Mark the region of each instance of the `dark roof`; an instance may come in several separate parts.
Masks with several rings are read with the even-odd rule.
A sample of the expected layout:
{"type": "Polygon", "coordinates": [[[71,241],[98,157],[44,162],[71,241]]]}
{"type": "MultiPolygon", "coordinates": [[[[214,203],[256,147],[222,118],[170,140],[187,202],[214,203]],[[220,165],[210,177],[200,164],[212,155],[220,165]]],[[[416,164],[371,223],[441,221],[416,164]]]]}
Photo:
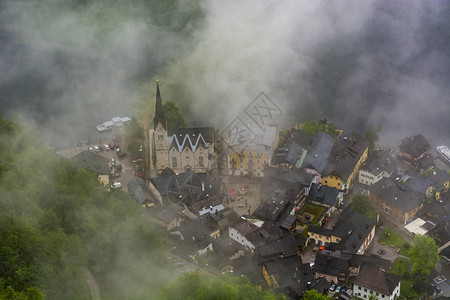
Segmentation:
{"type": "Polygon", "coordinates": [[[350,264],[354,266],[363,266],[361,265],[375,266],[384,270],[387,271],[391,268],[392,264],[390,260],[384,259],[376,255],[368,255],[352,254],[350,258],[350,264]]]}
{"type": "Polygon", "coordinates": [[[443,187],[444,183],[450,180],[450,176],[448,173],[448,172],[435,168],[434,172],[430,174],[427,178],[431,183],[431,184],[439,190],[439,188],[443,187]]]}
{"type": "Polygon", "coordinates": [[[150,192],[149,192],[148,188],[145,184],[145,183],[141,178],[137,177],[133,177],[126,187],[128,187],[128,191],[132,196],[135,200],[142,204],[146,203],[149,199],[150,192]]]}
{"type": "Polygon", "coordinates": [[[255,225],[251,222],[245,219],[241,218],[240,219],[235,222],[235,223],[230,225],[230,227],[232,227],[238,231],[242,236],[245,236],[259,229],[259,227],[255,225]]]}
{"type": "Polygon", "coordinates": [[[355,284],[372,290],[381,293],[385,295],[391,295],[396,287],[401,280],[394,275],[383,271],[378,268],[374,268],[369,266],[364,266],[360,272],[358,276],[355,281],[355,284]]]}
{"type": "Polygon", "coordinates": [[[390,174],[397,168],[398,164],[397,160],[386,150],[376,150],[369,154],[366,162],[364,162],[360,168],[367,171],[374,175],[378,175],[384,171],[389,174],[390,174]]]}
{"type": "Polygon", "coordinates": [[[406,181],[407,185],[407,187],[413,191],[423,194],[425,194],[428,188],[432,185],[431,181],[427,178],[420,175],[413,170],[406,172],[406,176],[402,178],[402,179],[406,181]]]}
{"type": "Polygon", "coordinates": [[[349,263],[348,259],[338,258],[340,257],[335,257],[319,253],[317,253],[315,258],[315,262],[313,270],[316,272],[329,275],[336,276],[343,272],[347,272],[349,267],[349,263]]]}
{"type": "Polygon", "coordinates": [[[308,227],[308,232],[310,232],[318,234],[325,236],[330,236],[332,234],[332,230],[328,229],[324,227],[320,227],[315,225],[311,225],[309,226],[308,227]]]}
{"type": "Polygon", "coordinates": [[[286,207],[291,203],[286,198],[278,196],[269,195],[258,207],[253,213],[252,215],[265,220],[277,221],[279,218],[286,209],[286,207]]]}
{"type": "Polygon", "coordinates": [[[343,212],[338,220],[332,233],[332,235],[337,236],[342,238],[338,245],[338,249],[344,252],[349,253],[356,253],[364,242],[366,238],[372,230],[376,222],[372,219],[360,214],[356,212],[353,212],[348,209],[343,212]]]}
{"type": "Polygon", "coordinates": [[[174,220],[180,217],[181,209],[173,206],[174,205],[168,205],[166,206],[160,206],[152,207],[151,209],[145,210],[146,214],[147,214],[152,217],[156,218],[162,221],[166,224],[168,224],[174,220]]]}
{"type": "Polygon", "coordinates": [[[414,192],[403,187],[398,183],[392,179],[388,178],[385,178],[374,184],[369,187],[370,193],[375,195],[382,199],[391,205],[396,207],[400,209],[404,212],[409,212],[414,209],[420,206],[422,203],[418,195],[414,192]]]}
{"type": "Polygon", "coordinates": [[[291,215],[289,214],[284,220],[280,227],[284,229],[288,230],[294,225],[296,221],[296,217],[295,215],[291,215]]]}
{"type": "Polygon", "coordinates": [[[428,154],[424,156],[424,157],[417,161],[417,165],[422,169],[426,169],[430,167],[435,165],[434,161],[435,159],[432,155],[428,154]]]}
{"type": "Polygon", "coordinates": [[[155,107],[154,127],[156,129],[158,123],[161,123],[165,130],[166,129],[167,131],[167,125],[164,111],[162,101],[159,87],[159,83],[157,82],[156,100],[155,107]]]}
{"type": "Polygon", "coordinates": [[[304,150],[301,146],[294,142],[291,142],[291,143],[284,147],[280,147],[277,151],[275,156],[275,160],[274,162],[275,164],[288,163],[294,167],[298,164],[297,163],[301,156],[304,150]]]}
{"type": "Polygon", "coordinates": [[[105,157],[87,150],[84,151],[74,156],[71,160],[78,166],[82,168],[87,168],[97,173],[109,175],[110,174],[109,165],[109,159],[105,157]]]}
{"type": "Polygon", "coordinates": [[[303,186],[309,186],[314,178],[314,175],[308,173],[303,169],[290,168],[284,167],[275,167],[267,166],[264,170],[264,177],[270,182],[279,182],[283,185],[285,182],[299,184],[303,186]]]}
{"type": "Polygon", "coordinates": [[[334,145],[335,141],[333,137],[326,133],[321,132],[314,136],[311,146],[303,162],[302,167],[312,168],[322,174],[326,166],[334,145]]]}
{"type": "Polygon", "coordinates": [[[294,236],[290,235],[286,235],[268,244],[258,248],[257,250],[259,257],[263,259],[267,259],[267,258],[271,259],[279,257],[287,257],[294,256],[299,254],[299,250],[294,236]]]}
{"type": "Polygon", "coordinates": [[[235,223],[240,219],[240,215],[235,211],[229,208],[225,208],[225,209],[214,214],[208,214],[208,217],[213,220],[219,226],[222,231],[226,231],[230,225],[235,223]]]}
{"type": "Polygon", "coordinates": [[[211,223],[204,219],[205,220],[192,221],[182,224],[180,228],[171,229],[174,231],[179,231],[182,235],[185,240],[203,241],[204,240],[208,243],[212,241],[210,234],[218,230],[219,228],[211,223]]]}
{"type": "Polygon", "coordinates": [[[335,174],[339,176],[341,180],[345,182],[351,174],[362,155],[367,148],[369,144],[362,136],[355,132],[351,132],[351,133],[341,136],[333,149],[333,151],[329,158],[329,162],[324,172],[326,175],[331,174],[335,174]]]}
{"type": "Polygon", "coordinates": [[[194,153],[200,146],[204,148],[209,147],[214,141],[214,129],[211,127],[200,127],[198,128],[186,128],[168,129],[168,147],[169,151],[173,148],[180,152],[184,150],[185,148],[189,148],[194,153]]]}
{"type": "Polygon", "coordinates": [[[307,197],[307,200],[319,203],[325,206],[326,206],[330,207],[335,205],[339,192],[340,191],[336,189],[331,187],[320,185],[322,184],[313,183],[310,188],[309,193],[307,197]]]}
{"type": "Polygon", "coordinates": [[[417,158],[418,157],[427,151],[428,151],[432,148],[428,142],[422,134],[417,135],[405,138],[402,140],[402,144],[400,146],[400,152],[402,152],[410,154],[413,158],[417,158]]]}

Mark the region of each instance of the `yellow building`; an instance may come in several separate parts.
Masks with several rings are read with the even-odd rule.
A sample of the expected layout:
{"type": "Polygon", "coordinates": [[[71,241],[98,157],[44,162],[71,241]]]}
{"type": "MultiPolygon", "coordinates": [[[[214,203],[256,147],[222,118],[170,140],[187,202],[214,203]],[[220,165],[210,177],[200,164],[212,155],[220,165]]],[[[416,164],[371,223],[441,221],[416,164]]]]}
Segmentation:
{"type": "Polygon", "coordinates": [[[346,192],[351,186],[353,179],[357,176],[360,166],[366,161],[368,154],[368,149],[369,143],[361,136],[357,132],[353,132],[347,135],[342,135],[335,146],[331,155],[330,156],[330,160],[328,165],[324,172],[324,175],[321,180],[321,184],[339,189],[346,192]]]}
{"type": "Polygon", "coordinates": [[[253,141],[236,145],[229,145],[228,163],[229,174],[239,176],[248,175],[260,177],[264,177],[264,168],[270,165],[273,152],[277,146],[278,136],[276,127],[266,126],[262,133],[256,137],[253,141]]]}
{"type": "Polygon", "coordinates": [[[341,239],[341,238],[332,234],[332,230],[327,229],[322,227],[313,226],[309,226],[308,229],[308,240],[312,240],[316,243],[315,244],[323,246],[327,245],[331,243],[338,243],[341,239]]]}

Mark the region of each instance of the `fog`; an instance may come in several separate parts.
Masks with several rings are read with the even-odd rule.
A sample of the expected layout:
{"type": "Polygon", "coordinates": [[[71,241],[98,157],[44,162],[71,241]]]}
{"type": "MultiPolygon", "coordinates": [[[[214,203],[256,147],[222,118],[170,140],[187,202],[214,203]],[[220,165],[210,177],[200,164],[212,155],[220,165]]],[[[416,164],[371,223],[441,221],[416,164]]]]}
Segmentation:
{"type": "Polygon", "coordinates": [[[0,54],[0,103],[3,114],[21,117],[38,129],[47,144],[60,145],[96,137],[94,126],[117,115],[124,116],[137,115],[145,120],[152,110],[155,89],[154,80],[159,78],[163,101],[176,101],[190,125],[224,127],[263,90],[283,109],[281,126],[289,127],[298,122],[326,118],[345,130],[355,130],[363,133],[382,124],[382,142],[395,146],[403,136],[422,133],[434,144],[450,143],[450,59],[450,4],[445,1],[409,1],[407,5],[401,1],[275,1],[206,1],[200,2],[178,1],[7,1],[1,3],[0,28],[1,49],[0,54]]]}

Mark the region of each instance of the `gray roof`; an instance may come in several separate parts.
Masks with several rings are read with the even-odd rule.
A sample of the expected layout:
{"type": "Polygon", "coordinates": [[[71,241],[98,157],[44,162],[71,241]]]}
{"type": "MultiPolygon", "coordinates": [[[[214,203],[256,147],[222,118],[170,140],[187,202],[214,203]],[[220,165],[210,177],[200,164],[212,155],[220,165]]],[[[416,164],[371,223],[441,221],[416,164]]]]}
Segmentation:
{"type": "Polygon", "coordinates": [[[423,154],[431,149],[431,146],[422,134],[417,135],[405,138],[402,140],[402,144],[400,146],[400,151],[406,153],[410,154],[413,158],[416,158],[423,154]]]}
{"type": "Polygon", "coordinates": [[[320,273],[334,276],[338,276],[340,273],[344,273],[348,271],[349,265],[349,260],[347,259],[336,257],[331,256],[319,253],[317,253],[315,258],[315,262],[313,270],[320,273]]]}
{"type": "Polygon", "coordinates": [[[419,197],[416,193],[402,186],[391,178],[385,178],[374,184],[369,187],[370,192],[371,196],[373,194],[382,199],[391,205],[396,207],[400,209],[404,212],[409,212],[414,209],[420,206],[422,202],[419,197]]]}
{"type": "Polygon", "coordinates": [[[276,181],[280,181],[299,184],[303,186],[309,186],[314,178],[315,176],[306,172],[304,169],[298,169],[294,168],[292,169],[284,167],[273,167],[267,166],[264,171],[265,175],[264,175],[267,180],[271,182],[276,181]]]}
{"type": "Polygon", "coordinates": [[[212,144],[214,141],[214,129],[211,127],[205,127],[203,128],[187,128],[169,129],[168,138],[168,145],[169,151],[174,148],[181,153],[185,148],[189,148],[194,153],[200,146],[204,148],[206,147],[206,144],[212,144]]]}
{"type": "Polygon", "coordinates": [[[149,200],[149,197],[146,195],[150,195],[147,187],[142,179],[138,177],[133,177],[126,187],[128,187],[128,191],[133,197],[133,198],[141,204],[143,204],[149,200]],[[143,191],[146,190],[145,192],[143,191]]]}
{"type": "Polygon", "coordinates": [[[338,236],[342,238],[338,245],[337,249],[347,253],[351,253],[352,254],[357,252],[364,242],[366,238],[372,230],[376,222],[372,219],[360,214],[356,212],[353,212],[347,209],[340,217],[336,224],[332,234],[335,236],[338,236]]]}
{"type": "Polygon", "coordinates": [[[330,155],[329,162],[325,170],[325,175],[334,174],[338,175],[342,181],[346,181],[354,169],[357,163],[360,159],[362,155],[367,148],[369,144],[362,136],[355,132],[351,132],[351,133],[343,135],[339,138],[338,142],[334,148],[332,154],[330,155]]]}
{"type": "Polygon", "coordinates": [[[264,258],[287,257],[294,256],[299,254],[299,250],[294,236],[290,235],[285,235],[279,239],[261,247],[257,250],[259,257],[264,258]]]}
{"type": "Polygon", "coordinates": [[[333,148],[335,141],[333,137],[326,133],[321,132],[314,136],[311,146],[303,162],[302,167],[306,167],[314,169],[320,173],[322,173],[327,165],[328,160],[333,148]]]}
{"type": "Polygon", "coordinates": [[[90,169],[95,172],[101,174],[110,175],[109,164],[109,159],[100,155],[87,150],[86,150],[74,156],[71,160],[78,166],[82,168],[86,168],[90,169]]]}
{"type": "Polygon", "coordinates": [[[359,274],[355,281],[355,284],[372,290],[381,293],[385,295],[391,295],[400,281],[400,279],[394,275],[383,271],[378,268],[371,267],[365,265],[359,273],[359,274]]]}
{"type": "Polygon", "coordinates": [[[398,167],[398,163],[396,159],[386,150],[376,150],[369,154],[367,160],[361,167],[361,169],[366,170],[372,174],[378,175],[384,171],[389,174],[390,174],[398,167]]]}
{"type": "Polygon", "coordinates": [[[307,200],[319,203],[325,206],[326,206],[330,207],[335,205],[339,192],[337,189],[319,184],[315,183],[312,183],[307,198],[307,200]]]}

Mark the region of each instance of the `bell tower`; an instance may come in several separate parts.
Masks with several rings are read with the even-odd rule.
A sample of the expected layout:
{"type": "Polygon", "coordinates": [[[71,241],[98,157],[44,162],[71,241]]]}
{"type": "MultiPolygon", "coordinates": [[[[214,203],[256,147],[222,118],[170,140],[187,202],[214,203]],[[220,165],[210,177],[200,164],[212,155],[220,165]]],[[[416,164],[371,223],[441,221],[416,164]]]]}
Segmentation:
{"type": "Polygon", "coordinates": [[[156,154],[156,169],[157,173],[161,173],[168,165],[168,138],[167,125],[162,102],[158,81],[157,80],[156,102],[155,106],[154,129],[154,139],[156,154]]]}

